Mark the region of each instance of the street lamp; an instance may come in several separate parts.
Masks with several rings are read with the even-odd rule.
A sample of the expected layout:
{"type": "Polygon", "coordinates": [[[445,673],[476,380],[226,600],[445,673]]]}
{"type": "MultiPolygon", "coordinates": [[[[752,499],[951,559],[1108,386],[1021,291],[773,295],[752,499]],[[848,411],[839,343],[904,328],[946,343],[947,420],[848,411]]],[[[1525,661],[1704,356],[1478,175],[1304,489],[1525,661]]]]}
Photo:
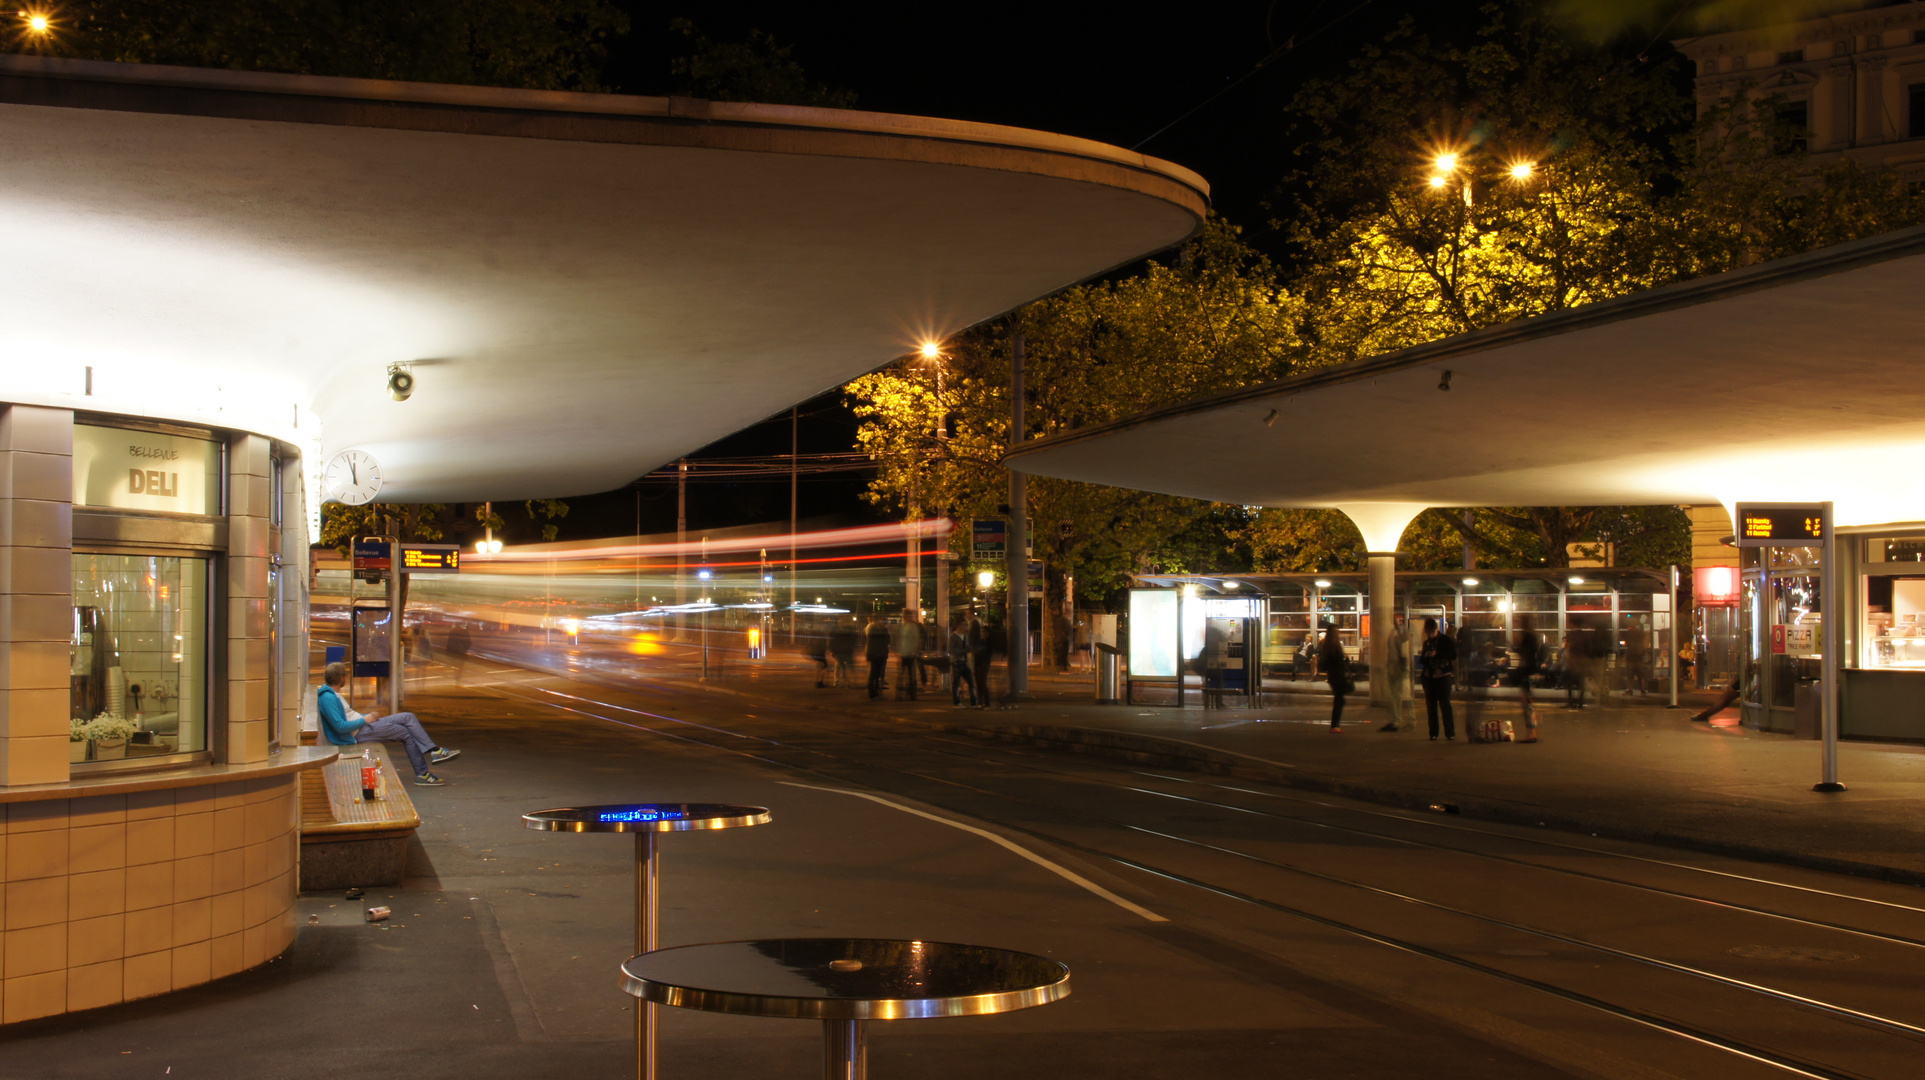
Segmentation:
{"type": "Polygon", "coordinates": [[[1511,164],[1508,171],[1511,179],[1520,182],[1527,181],[1533,177],[1535,169],[1534,161],[1519,161],[1511,164]]]}
{"type": "Polygon", "coordinates": [[[995,577],[994,571],[989,570],[979,571],[977,578],[977,583],[980,590],[987,591],[993,588],[995,577]]]}

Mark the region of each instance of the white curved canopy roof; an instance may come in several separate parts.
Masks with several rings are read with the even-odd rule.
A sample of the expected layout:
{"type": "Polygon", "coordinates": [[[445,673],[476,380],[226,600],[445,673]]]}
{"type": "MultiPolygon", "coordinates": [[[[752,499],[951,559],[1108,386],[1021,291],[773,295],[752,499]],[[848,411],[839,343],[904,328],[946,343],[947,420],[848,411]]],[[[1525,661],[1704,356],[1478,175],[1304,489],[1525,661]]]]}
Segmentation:
{"type": "Polygon", "coordinates": [[[1204,213],[1207,186],[1187,170],[1098,143],[1009,128],[831,110],[300,77],[0,56],[0,228],[8,253],[0,263],[0,399],[210,423],[292,438],[325,456],[358,447],[380,459],[390,501],[509,499],[605,490],[940,337],[1189,237],[1204,213]],[[406,404],[386,398],[386,367],[412,361],[419,386],[406,404]]]}
{"type": "Polygon", "coordinates": [[[1509,324],[1276,382],[1175,405],[1028,444],[1010,462],[1024,472],[1247,505],[1341,507],[1363,522],[1380,508],[1394,518],[1390,544],[1412,510],[1423,506],[1677,504],[1834,500],[1840,526],[1925,520],[1925,360],[1925,228],[1914,228],[1548,316],[1509,324]]]}

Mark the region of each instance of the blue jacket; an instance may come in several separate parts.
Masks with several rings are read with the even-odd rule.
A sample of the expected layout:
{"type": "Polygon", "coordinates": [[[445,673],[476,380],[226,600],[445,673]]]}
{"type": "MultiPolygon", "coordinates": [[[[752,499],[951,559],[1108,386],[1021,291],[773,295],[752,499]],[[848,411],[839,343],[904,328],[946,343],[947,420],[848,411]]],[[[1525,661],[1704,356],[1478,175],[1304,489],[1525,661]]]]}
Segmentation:
{"type": "Polygon", "coordinates": [[[320,729],[322,736],[328,743],[345,746],[356,744],[355,733],[369,722],[365,719],[349,719],[346,704],[335,689],[324,684],[317,693],[317,707],[320,719],[320,729]]]}

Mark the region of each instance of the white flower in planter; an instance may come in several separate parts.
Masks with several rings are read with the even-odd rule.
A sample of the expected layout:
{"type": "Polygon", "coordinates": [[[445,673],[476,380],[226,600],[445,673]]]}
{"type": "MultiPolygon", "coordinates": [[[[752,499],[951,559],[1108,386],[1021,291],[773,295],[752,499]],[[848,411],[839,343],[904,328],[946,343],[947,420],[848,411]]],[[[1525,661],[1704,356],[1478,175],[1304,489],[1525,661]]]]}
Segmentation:
{"type": "Polygon", "coordinates": [[[86,725],[86,734],[88,738],[97,742],[118,742],[126,740],[136,731],[136,725],[131,720],[105,713],[102,713],[86,725]]]}

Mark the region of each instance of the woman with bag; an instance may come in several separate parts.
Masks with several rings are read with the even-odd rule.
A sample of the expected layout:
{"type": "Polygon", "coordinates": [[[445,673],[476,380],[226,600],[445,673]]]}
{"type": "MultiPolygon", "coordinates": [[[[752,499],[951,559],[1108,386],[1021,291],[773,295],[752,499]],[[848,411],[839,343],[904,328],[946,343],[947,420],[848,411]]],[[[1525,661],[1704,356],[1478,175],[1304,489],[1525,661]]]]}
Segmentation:
{"type": "Polygon", "coordinates": [[[1330,728],[1332,733],[1342,733],[1341,725],[1346,696],[1353,687],[1349,677],[1347,657],[1340,641],[1337,626],[1334,620],[1325,620],[1323,624],[1324,634],[1319,653],[1319,666],[1331,689],[1333,700],[1330,728]]]}

